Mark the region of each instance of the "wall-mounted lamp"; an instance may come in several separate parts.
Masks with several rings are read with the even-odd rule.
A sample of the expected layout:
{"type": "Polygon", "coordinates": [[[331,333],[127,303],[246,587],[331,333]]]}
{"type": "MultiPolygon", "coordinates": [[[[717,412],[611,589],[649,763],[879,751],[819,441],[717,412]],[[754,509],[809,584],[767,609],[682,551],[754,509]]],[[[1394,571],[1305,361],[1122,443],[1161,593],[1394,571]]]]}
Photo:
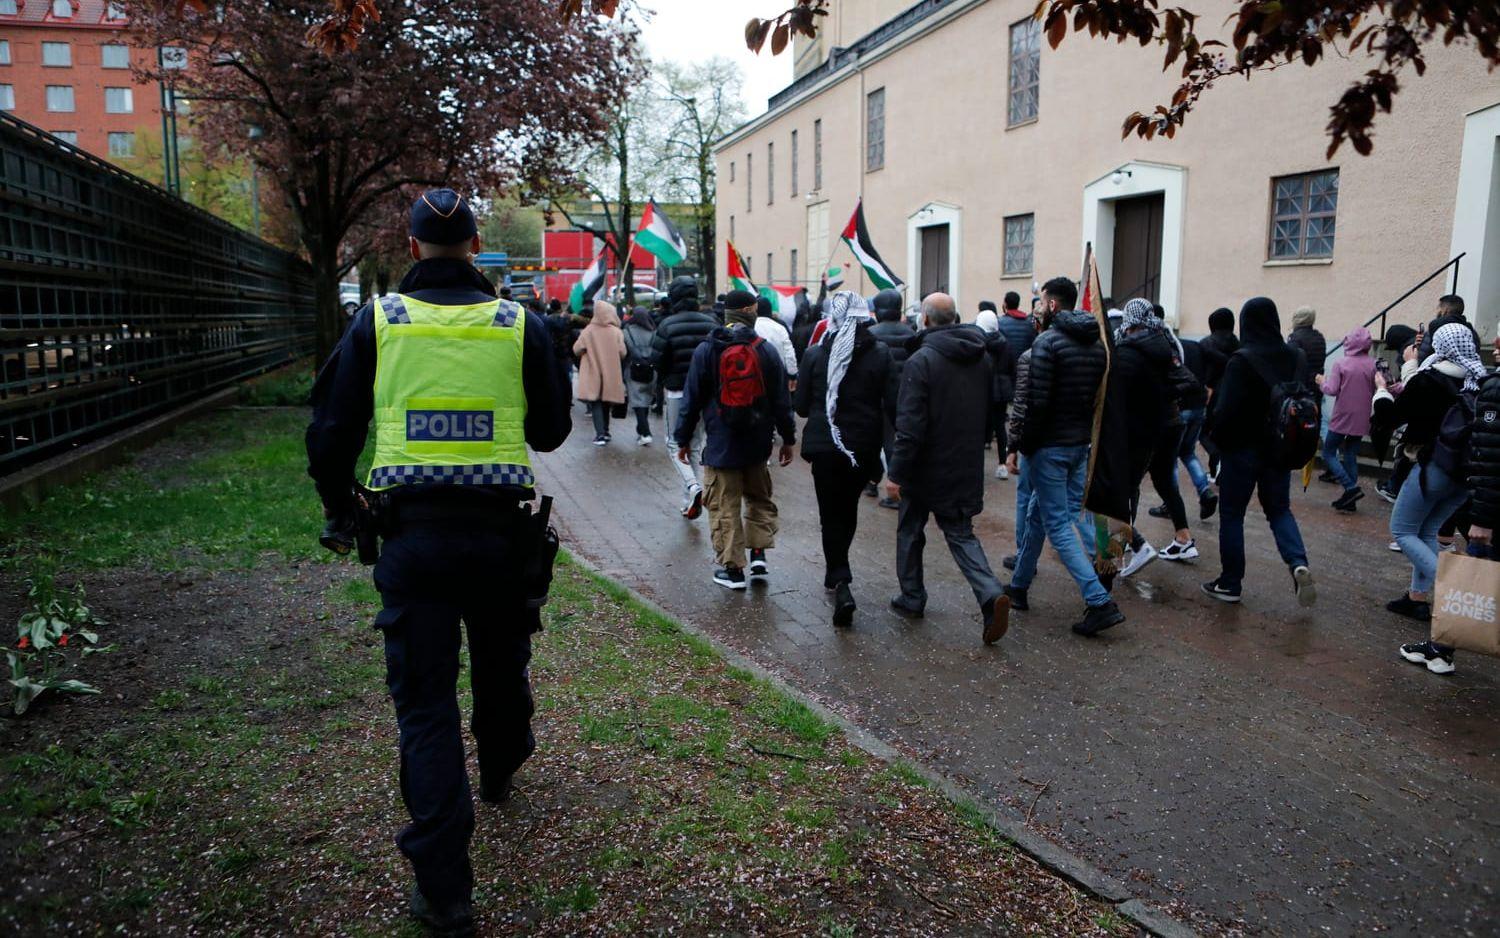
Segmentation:
{"type": "Polygon", "coordinates": [[[1133,177],[1133,171],[1126,169],[1117,169],[1110,175],[1110,181],[1117,186],[1122,185],[1126,178],[1133,177]]]}

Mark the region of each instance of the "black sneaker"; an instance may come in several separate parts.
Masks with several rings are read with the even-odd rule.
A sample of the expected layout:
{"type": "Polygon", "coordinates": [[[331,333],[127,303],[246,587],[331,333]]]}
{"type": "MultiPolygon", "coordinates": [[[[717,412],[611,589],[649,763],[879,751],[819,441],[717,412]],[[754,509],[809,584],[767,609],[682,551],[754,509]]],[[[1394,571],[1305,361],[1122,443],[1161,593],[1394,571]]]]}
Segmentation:
{"type": "Polygon", "coordinates": [[[411,893],[409,905],[410,914],[428,928],[433,934],[447,938],[465,938],[476,934],[471,901],[460,900],[439,904],[430,903],[414,883],[411,893]]]}
{"type": "Polygon", "coordinates": [[[747,581],[743,570],[737,567],[724,567],[716,569],[712,579],[720,585],[733,590],[743,590],[747,588],[747,581]]]}
{"type": "Polygon", "coordinates": [[[1443,675],[1450,674],[1455,670],[1452,648],[1431,641],[1401,645],[1399,652],[1400,656],[1407,661],[1424,666],[1432,673],[1443,675]]]}
{"type": "Polygon", "coordinates": [[[1360,487],[1356,487],[1347,491],[1332,503],[1332,507],[1336,510],[1345,513],[1352,513],[1357,510],[1356,503],[1365,496],[1360,487]]]}
{"type": "Polygon", "coordinates": [[[1201,584],[1202,592],[1222,602],[1236,604],[1241,601],[1241,594],[1239,590],[1232,590],[1220,585],[1220,581],[1217,579],[1201,584]]]}
{"type": "Polygon", "coordinates": [[[1207,490],[1199,497],[1200,507],[1200,520],[1205,521],[1209,519],[1216,513],[1219,503],[1219,496],[1211,490],[1207,490]]]}
{"type": "Polygon", "coordinates": [[[607,445],[608,439],[602,435],[596,435],[593,444],[597,447],[601,447],[607,445]]]}
{"type": "Polygon", "coordinates": [[[1379,483],[1376,487],[1376,492],[1381,498],[1389,503],[1393,504],[1397,501],[1398,492],[1390,488],[1387,483],[1379,483]]]}
{"type": "Polygon", "coordinates": [[[752,578],[767,578],[769,574],[769,568],[766,558],[765,549],[752,549],[750,553],[749,574],[752,578]]]}
{"type": "Polygon", "coordinates": [[[479,797],[482,802],[490,804],[502,804],[509,801],[513,793],[512,776],[507,776],[498,782],[493,784],[485,780],[481,774],[479,790],[479,797]]]}
{"type": "Polygon", "coordinates": [[[1429,602],[1413,600],[1408,594],[1404,593],[1401,597],[1386,604],[1387,610],[1394,613],[1419,622],[1426,623],[1431,621],[1431,606],[1429,602]]]}
{"type": "Polygon", "coordinates": [[[1170,517],[1170,512],[1165,504],[1161,504],[1149,509],[1148,513],[1151,517],[1163,519],[1170,517]]]}
{"type": "Polygon", "coordinates": [[[1002,564],[1005,569],[1012,571],[1014,571],[1018,563],[1018,555],[1016,554],[1006,555],[1002,560],[1002,564]]]}
{"type": "Polygon", "coordinates": [[[833,623],[836,627],[845,628],[852,626],[856,605],[850,586],[846,581],[837,585],[835,592],[833,623]]]}
{"type": "Polygon", "coordinates": [[[983,624],[982,638],[985,645],[991,645],[1003,637],[1008,629],[1010,606],[1010,599],[1003,594],[998,597],[992,598],[981,605],[981,613],[983,624]]]}
{"type": "Polygon", "coordinates": [[[924,610],[913,607],[907,604],[903,597],[898,596],[891,599],[889,603],[890,609],[897,615],[907,619],[920,619],[924,617],[924,610]]]}
{"type": "Polygon", "coordinates": [[[878,503],[878,507],[889,509],[899,509],[900,505],[900,500],[889,496],[883,496],[878,503]]]}
{"type": "Polygon", "coordinates": [[[1338,480],[1331,471],[1324,470],[1318,477],[1318,481],[1325,483],[1333,484],[1338,482],[1338,480]]]}
{"type": "Polygon", "coordinates": [[[1125,621],[1125,617],[1119,610],[1115,602],[1109,601],[1104,604],[1087,608],[1084,620],[1071,626],[1073,633],[1090,638],[1101,632],[1125,621]]]}
{"type": "Polygon", "coordinates": [[[874,483],[868,483],[865,487],[863,494],[867,497],[877,497],[879,493],[877,485],[874,483]]]}
{"type": "Polygon", "coordinates": [[[1010,608],[1019,611],[1028,611],[1029,607],[1027,589],[1015,587],[1011,585],[1004,586],[1004,594],[1010,599],[1010,608]]]}

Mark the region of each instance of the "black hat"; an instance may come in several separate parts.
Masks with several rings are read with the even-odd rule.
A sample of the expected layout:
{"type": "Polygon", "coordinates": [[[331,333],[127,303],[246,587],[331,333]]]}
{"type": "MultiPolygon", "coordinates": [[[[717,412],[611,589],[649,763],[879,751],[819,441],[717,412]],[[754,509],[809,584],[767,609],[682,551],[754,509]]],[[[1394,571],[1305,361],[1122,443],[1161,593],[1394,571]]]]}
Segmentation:
{"type": "Polygon", "coordinates": [[[455,245],[470,240],[477,232],[476,220],[466,200],[452,189],[440,188],[426,191],[420,195],[412,205],[409,224],[411,236],[422,242],[437,245],[455,245]]]}
{"type": "Polygon", "coordinates": [[[736,289],[725,294],[723,302],[725,309],[743,309],[757,306],[757,297],[748,291],[736,289]]]}

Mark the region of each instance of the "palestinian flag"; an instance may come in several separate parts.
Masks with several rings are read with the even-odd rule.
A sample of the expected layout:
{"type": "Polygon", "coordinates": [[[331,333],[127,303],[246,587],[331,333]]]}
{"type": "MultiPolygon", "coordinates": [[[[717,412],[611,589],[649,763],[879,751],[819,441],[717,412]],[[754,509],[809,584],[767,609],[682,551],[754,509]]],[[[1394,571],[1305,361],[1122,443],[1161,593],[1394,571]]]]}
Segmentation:
{"type": "Polygon", "coordinates": [[[1097,261],[1090,242],[1086,247],[1077,309],[1089,313],[1096,321],[1100,334],[1100,343],[1106,354],[1106,372],[1095,401],[1091,446],[1086,480],[1085,507],[1096,515],[1097,536],[1096,571],[1106,574],[1117,568],[1124,544],[1129,543],[1130,504],[1132,492],[1139,480],[1132,479],[1127,457],[1128,447],[1124,392],[1112,368],[1114,344],[1102,298],[1097,261]],[[1104,519],[1112,519],[1119,523],[1111,528],[1104,519]]]}
{"type": "Polygon", "coordinates": [[[653,198],[649,201],[642,214],[641,225],[635,236],[636,244],[655,256],[660,263],[667,267],[681,265],[687,254],[687,246],[679,230],[665,213],[660,210],[653,198]]]}
{"type": "Polygon", "coordinates": [[[754,294],[758,291],[747,272],[743,258],[734,247],[732,242],[726,241],[728,250],[727,271],[731,289],[742,290],[754,294]]]}
{"type": "Polygon", "coordinates": [[[823,279],[829,290],[836,290],[844,284],[844,271],[842,266],[829,267],[823,279]]]}
{"type": "Polygon", "coordinates": [[[800,287],[793,285],[772,285],[759,287],[759,294],[764,297],[770,302],[773,316],[790,330],[796,318],[797,308],[795,297],[800,287]]]}
{"type": "Polygon", "coordinates": [[[869,236],[862,209],[862,200],[860,200],[841,236],[878,289],[890,289],[900,286],[904,283],[886,264],[877,253],[869,236]]]}
{"type": "Polygon", "coordinates": [[[605,263],[605,249],[602,249],[574,286],[570,294],[569,305],[573,313],[581,314],[586,304],[591,302],[604,285],[606,276],[605,263]]]}

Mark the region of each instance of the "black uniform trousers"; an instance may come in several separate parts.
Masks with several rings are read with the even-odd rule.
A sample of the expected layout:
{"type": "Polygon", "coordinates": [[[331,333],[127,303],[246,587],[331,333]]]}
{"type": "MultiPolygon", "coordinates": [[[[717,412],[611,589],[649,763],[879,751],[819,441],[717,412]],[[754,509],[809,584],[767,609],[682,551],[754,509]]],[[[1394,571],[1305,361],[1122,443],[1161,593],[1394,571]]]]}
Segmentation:
{"type": "Polygon", "coordinates": [[[520,576],[526,556],[520,531],[498,530],[463,521],[406,523],[384,543],[374,576],[384,604],[375,624],[384,632],[388,687],[396,709],[399,731],[401,795],[412,820],[397,836],[398,847],[411,863],[421,892],[434,904],[472,897],[473,877],[467,850],[475,821],[457,698],[461,620],[467,625],[473,710],[471,728],[475,739],[481,777],[496,787],[524,763],[536,747],[530,724],[534,708],[528,670],[536,613],[526,610],[520,576]]]}
{"type": "Polygon", "coordinates": [[[857,454],[860,464],[856,466],[841,451],[809,457],[818,508],[825,565],[825,588],[834,589],[841,583],[853,582],[848,554],[856,531],[860,501],[865,486],[881,476],[879,453],[857,454]]]}

